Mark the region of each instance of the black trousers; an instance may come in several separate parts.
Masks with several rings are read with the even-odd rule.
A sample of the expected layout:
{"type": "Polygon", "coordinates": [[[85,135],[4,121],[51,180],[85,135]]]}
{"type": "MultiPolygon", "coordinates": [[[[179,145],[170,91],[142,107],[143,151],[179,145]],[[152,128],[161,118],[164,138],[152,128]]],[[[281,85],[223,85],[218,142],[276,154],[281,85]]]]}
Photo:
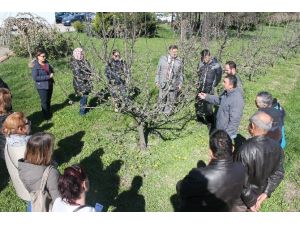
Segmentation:
{"type": "Polygon", "coordinates": [[[51,108],[51,99],[53,91],[53,86],[51,85],[48,90],[44,89],[39,89],[37,90],[39,94],[41,102],[41,106],[43,115],[46,120],[50,119],[52,117],[51,108]]]}

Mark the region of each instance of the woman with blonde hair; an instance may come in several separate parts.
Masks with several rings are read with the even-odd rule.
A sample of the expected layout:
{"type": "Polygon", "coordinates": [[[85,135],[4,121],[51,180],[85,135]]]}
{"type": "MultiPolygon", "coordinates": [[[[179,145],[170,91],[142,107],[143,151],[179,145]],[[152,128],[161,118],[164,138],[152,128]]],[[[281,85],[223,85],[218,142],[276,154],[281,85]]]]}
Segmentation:
{"type": "Polygon", "coordinates": [[[18,164],[18,160],[24,157],[27,142],[28,142],[31,125],[30,121],[26,117],[23,112],[14,112],[8,116],[4,122],[2,127],[2,131],[6,138],[6,143],[4,152],[5,156],[5,162],[11,179],[14,187],[18,196],[22,199],[26,201],[30,201],[30,196],[19,177],[18,164]]]}
{"type": "MultiPolygon", "coordinates": [[[[24,155],[24,159],[19,160],[18,164],[19,170],[19,174],[20,178],[24,184],[29,193],[33,193],[40,190],[42,179],[46,172],[48,176],[45,187],[46,192],[45,193],[49,199],[49,203],[46,207],[46,211],[51,210],[52,205],[55,199],[60,196],[58,189],[58,182],[59,172],[55,166],[53,162],[52,157],[54,142],[54,137],[51,133],[39,132],[30,137],[27,143],[26,150],[24,155]]],[[[35,209],[33,204],[33,211],[39,211],[39,209],[35,209]]]]}
{"type": "MultiPolygon", "coordinates": [[[[12,110],[12,98],[11,93],[8,89],[4,88],[0,88],[0,131],[3,123],[12,110]]],[[[0,133],[0,158],[3,159],[4,159],[4,149],[6,141],[5,137],[2,132],[1,130],[0,133]]]]}

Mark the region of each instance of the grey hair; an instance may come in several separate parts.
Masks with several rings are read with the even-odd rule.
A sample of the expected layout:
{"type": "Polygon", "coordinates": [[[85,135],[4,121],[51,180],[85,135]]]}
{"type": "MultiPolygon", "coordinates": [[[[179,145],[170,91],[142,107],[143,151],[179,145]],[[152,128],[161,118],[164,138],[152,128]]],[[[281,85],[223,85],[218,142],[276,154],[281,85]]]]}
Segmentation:
{"type": "Polygon", "coordinates": [[[267,123],[260,118],[261,113],[262,114],[266,114],[266,113],[261,111],[257,111],[254,115],[251,116],[250,121],[250,122],[254,124],[259,128],[267,132],[271,130],[273,121],[272,117],[270,121],[270,122],[267,123]]]}
{"type": "Polygon", "coordinates": [[[273,99],[272,94],[269,94],[271,93],[264,91],[262,91],[257,94],[257,97],[261,97],[260,98],[257,102],[257,106],[260,108],[267,108],[272,106],[273,99]]]}

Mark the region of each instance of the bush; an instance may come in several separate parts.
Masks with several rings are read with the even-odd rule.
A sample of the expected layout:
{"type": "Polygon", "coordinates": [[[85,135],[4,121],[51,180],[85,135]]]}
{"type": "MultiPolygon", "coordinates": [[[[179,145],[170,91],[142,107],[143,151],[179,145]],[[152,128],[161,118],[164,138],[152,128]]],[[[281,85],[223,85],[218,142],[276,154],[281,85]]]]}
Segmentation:
{"type": "Polygon", "coordinates": [[[157,27],[157,22],[156,17],[154,13],[144,12],[146,13],[97,13],[95,19],[93,23],[93,28],[95,32],[101,36],[112,37],[123,37],[125,33],[127,33],[134,30],[136,35],[140,37],[145,36],[151,37],[155,36],[156,31],[157,27]]]}
{"type": "Polygon", "coordinates": [[[55,59],[67,56],[71,54],[73,46],[73,42],[71,38],[63,36],[62,34],[57,31],[53,30],[47,33],[43,32],[38,32],[34,38],[24,38],[24,36],[20,35],[15,36],[11,41],[9,45],[10,49],[14,51],[17,56],[27,57],[31,55],[34,56],[37,50],[44,50],[47,54],[47,58],[51,59],[55,59]]]}
{"type": "Polygon", "coordinates": [[[76,22],[72,23],[72,25],[74,28],[76,32],[83,33],[85,30],[86,25],[82,22],[78,21],[74,21],[76,22]]]}

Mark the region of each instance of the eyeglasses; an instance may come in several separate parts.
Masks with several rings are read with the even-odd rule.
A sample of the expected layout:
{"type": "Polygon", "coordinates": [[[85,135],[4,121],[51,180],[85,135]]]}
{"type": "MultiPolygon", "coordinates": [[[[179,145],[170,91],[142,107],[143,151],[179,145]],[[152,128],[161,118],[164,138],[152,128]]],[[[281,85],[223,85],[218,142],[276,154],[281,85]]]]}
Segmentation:
{"type": "Polygon", "coordinates": [[[45,58],[47,56],[43,55],[39,55],[39,57],[45,58]]]}
{"type": "Polygon", "coordinates": [[[28,119],[26,123],[25,121],[25,125],[27,125],[31,126],[31,121],[29,120],[28,119]]]}

